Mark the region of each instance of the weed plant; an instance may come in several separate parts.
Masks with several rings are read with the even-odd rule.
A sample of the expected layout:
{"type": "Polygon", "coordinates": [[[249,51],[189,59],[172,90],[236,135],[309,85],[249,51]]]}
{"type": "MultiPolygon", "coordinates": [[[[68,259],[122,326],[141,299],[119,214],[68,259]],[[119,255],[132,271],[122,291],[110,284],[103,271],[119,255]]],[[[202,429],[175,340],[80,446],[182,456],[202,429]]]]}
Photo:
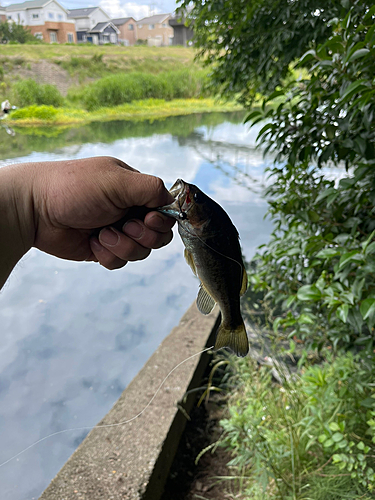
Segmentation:
{"type": "Polygon", "coordinates": [[[103,107],[110,107],[132,102],[132,101],[151,98],[168,100],[178,98],[188,98],[201,97],[205,95],[204,88],[207,76],[207,72],[203,70],[195,71],[185,69],[156,74],[158,75],[139,72],[113,75],[103,78],[84,87],[79,91],[74,91],[68,94],[68,98],[74,102],[81,101],[86,109],[91,110],[97,109],[103,107]]]}
{"type": "Polygon", "coordinates": [[[232,382],[237,391],[229,398],[228,417],[220,422],[225,432],[219,444],[231,451],[234,457],[229,464],[233,468],[242,488],[243,498],[270,498],[290,500],[331,500],[337,498],[372,499],[375,488],[375,396],[373,384],[375,369],[374,359],[364,359],[349,353],[336,358],[328,357],[322,365],[309,367],[298,377],[285,378],[282,386],[273,382],[270,369],[265,367],[259,368],[251,359],[233,360],[229,362],[235,372],[232,382]]]}
{"type": "Polygon", "coordinates": [[[64,100],[56,86],[49,84],[40,84],[32,79],[28,79],[24,80],[21,80],[15,83],[12,88],[12,103],[19,107],[24,107],[34,105],[44,105],[58,107],[63,105],[64,100]]]}

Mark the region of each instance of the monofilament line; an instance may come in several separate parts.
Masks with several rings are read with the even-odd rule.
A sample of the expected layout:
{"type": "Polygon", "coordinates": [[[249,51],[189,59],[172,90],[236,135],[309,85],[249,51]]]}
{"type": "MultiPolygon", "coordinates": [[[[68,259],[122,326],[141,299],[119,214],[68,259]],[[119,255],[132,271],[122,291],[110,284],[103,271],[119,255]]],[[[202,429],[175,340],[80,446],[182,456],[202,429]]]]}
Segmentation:
{"type": "Polygon", "coordinates": [[[61,430],[48,435],[38,440],[27,447],[12,457],[0,464],[0,467],[2,467],[8,463],[15,459],[27,451],[38,444],[54,436],[65,433],[70,432],[82,430],[92,430],[96,429],[114,427],[124,425],[129,423],[133,421],[142,415],[147,409],[151,404],[166,381],[173,372],[183,364],[191,359],[204,353],[205,352],[214,348],[214,346],[206,348],[199,352],[194,354],[182,361],[173,368],[167,375],[163,380],[157,389],[153,396],[144,408],[136,415],[130,419],[115,423],[111,424],[105,424],[93,426],[89,426],[72,428],[61,430]]]}

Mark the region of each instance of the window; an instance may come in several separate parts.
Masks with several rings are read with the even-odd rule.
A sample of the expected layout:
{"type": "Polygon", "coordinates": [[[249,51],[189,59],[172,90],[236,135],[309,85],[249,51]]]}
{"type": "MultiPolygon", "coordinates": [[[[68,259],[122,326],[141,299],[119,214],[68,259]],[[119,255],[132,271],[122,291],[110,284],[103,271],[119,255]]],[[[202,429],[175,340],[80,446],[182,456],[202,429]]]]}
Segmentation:
{"type": "Polygon", "coordinates": [[[116,34],[110,34],[110,41],[112,44],[116,44],[117,40],[116,34]]]}
{"type": "Polygon", "coordinates": [[[34,37],[40,40],[43,40],[43,34],[40,32],[36,32],[34,35],[34,37]]]}
{"type": "Polygon", "coordinates": [[[10,16],[9,14],[7,17],[8,20],[11,20],[12,18],[11,14],[10,16]]]}
{"type": "Polygon", "coordinates": [[[54,13],[53,12],[49,12],[48,14],[48,18],[50,19],[54,19],[54,13]]]}
{"type": "Polygon", "coordinates": [[[63,15],[62,14],[58,14],[58,16],[57,14],[58,20],[62,21],[63,19],[63,15]]]}
{"type": "Polygon", "coordinates": [[[67,39],[68,43],[74,43],[74,38],[73,33],[68,33],[67,35],[67,39]]]}
{"type": "Polygon", "coordinates": [[[149,30],[151,30],[155,29],[155,25],[153,24],[149,24],[149,30]]]}
{"type": "Polygon", "coordinates": [[[134,25],[133,24],[129,24],[128,26],[128,30],[133,31],[134,29],[134,25]]]}
{"type": "Polygon", "coordinates": [[[56,43],[57,41],[57,36],[56,32],[50,32],[50,42],[52,43],[56,43]]]}
{"type": "Polygon", "coordinates": [[[163,28],[166,28],[167,26],[166,22],[165,24],[164,22],[162,25],[163,28]]]}
{"type": "Polygon", "coordinates": [[[138,25],[139,29],[142,29],[143,25],[141,24],[138,25]]]}
{"type": "Polygon", "coordinates": [[[38,19],[39,18],[39,14],[32,14],[32,18],[34,19],[38,19]]]}

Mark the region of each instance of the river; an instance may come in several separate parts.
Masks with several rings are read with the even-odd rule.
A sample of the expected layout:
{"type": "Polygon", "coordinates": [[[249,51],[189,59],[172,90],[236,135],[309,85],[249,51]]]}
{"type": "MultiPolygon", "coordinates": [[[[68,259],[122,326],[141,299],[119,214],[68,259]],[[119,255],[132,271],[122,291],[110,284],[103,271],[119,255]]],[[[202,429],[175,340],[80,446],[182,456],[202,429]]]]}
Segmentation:
{"type": "MultiPolygon", "coordinates": [[[[152,253],[145,261],[127,264],[122,270],[108,271],[95,263],[63,261],[33,249],[20,261],[0,294],[0,465],[38,440],[63,429],[95,425],[110,409],[124,389],[169,332],[179,321],[196,296],[198,283],[183,259],[183,245],[175,229],[175,236],[171,244],[152,253]]],[[[244,113],[213,113],[170,118],[158,121],[93,123],[84,127],[65,129],[52,128],[17,130],[0,128],[0,167],[10,163],[31,161],[58,160],[105,155],[115,156],[143,172],[160,176],[168,187],[178,178],[196,184],[225,208],[239,231],[244,255],[248,259],[252,257],[258,245],[267,242],[272,223],[264,219],[266,204],[260,193],[266,164],[260,151],[255,149],[256,130],[242,124],[244,113]]],[[[30,500],[38,497],[89,431],[71,431],[44,440],[0,467],[1,498],[5,500],[30,500]]]]}

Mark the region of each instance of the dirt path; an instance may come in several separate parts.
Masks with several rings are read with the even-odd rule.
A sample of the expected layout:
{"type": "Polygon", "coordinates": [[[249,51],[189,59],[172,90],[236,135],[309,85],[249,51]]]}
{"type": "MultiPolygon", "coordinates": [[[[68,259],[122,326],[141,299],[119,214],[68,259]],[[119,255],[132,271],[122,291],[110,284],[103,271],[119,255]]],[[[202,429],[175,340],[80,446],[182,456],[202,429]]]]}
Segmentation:
{"type": "Polygon", "coordinates": [[[28,63],[27,66],[21,66],[15,67],[12,71],[12,75],[24,79],[32,78],[39,83],[46,84],[51,84],[55,85],[63,96],[66,96],[69,87],[77,83],[76,79],[72,78],[69,73],[58,65],[46,60],[41,60],[39,61],[33,61],[28,63]]]}

